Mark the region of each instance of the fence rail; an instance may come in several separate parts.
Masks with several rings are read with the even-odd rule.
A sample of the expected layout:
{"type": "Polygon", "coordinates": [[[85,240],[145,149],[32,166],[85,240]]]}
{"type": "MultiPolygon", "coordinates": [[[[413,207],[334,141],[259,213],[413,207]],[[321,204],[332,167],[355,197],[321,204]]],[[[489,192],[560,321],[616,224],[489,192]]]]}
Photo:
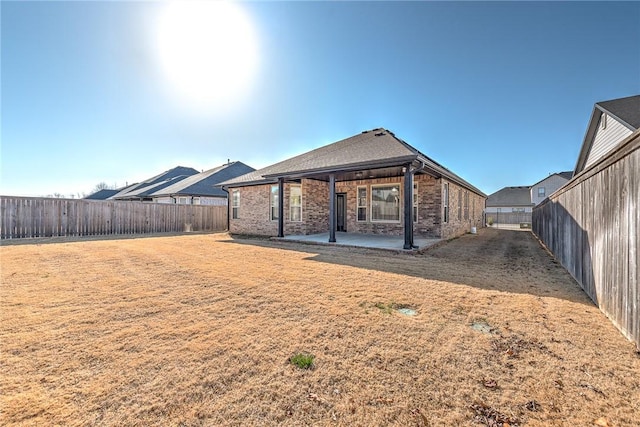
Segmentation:
{"type": "Polygon", "coordinates": [[[0,239],[11,239],[45,237],[71,236],[119,235],[195,231],[224,231],[227,226],[227,206],[208,206],[95,200],[75,199],[33,198],[0,196],[0,239]]]}
{"type": "Polygon", "coordinates": [[[582,288],[622,333],[640,348],[640,287],[638,279],[638,271],[640,263],[639,241],[640,215],[640,131],[636,131],[613,153],[576,177],[533,210],[533,231],[576,280],[582,288]]]}
{"type": "Polygon", "coordinates": [[[526,224],[531,224],[532,220],[532,212],[486,212],[485,215],[487,221],[491,220],[492,223],[497,224],[515,225],[526,224]]]}

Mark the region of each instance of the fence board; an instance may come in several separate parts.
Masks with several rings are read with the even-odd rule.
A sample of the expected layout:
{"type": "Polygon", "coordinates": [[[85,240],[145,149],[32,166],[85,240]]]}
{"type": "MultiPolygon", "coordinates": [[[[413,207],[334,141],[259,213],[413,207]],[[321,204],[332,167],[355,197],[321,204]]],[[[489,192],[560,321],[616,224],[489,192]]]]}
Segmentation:
{"type": "Polygon", "coordinates": [[[191,231],[200,232],[225,231],[227,224],[227,206],[191,205],[183,205],[118,201],[103,201],[79,199],[27,198],[23,197],[0,196],[0,239],[36,238],[42,237],[110,235],[159,233],[191,231]]]}
{"type": "Polygon", "coordinates": [[[582,288],[622,333],[640,348],[640,293],[638,279],[640,213],[640,131],[636,131],[612,153],[570,181],[532,211],[533,231],[576,280],[582,288]]]}

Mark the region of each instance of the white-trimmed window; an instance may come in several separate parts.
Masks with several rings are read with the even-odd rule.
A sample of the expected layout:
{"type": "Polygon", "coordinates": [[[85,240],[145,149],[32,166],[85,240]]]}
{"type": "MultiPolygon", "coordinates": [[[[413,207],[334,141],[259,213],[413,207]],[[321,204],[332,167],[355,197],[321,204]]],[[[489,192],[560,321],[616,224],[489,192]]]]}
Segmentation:
{"type": "Polygon", "coordinates": [[[540,197],[544,198],[546,193],[545,187],[538,187],[538,197],[540,197]]]}
{"type": "Polygon", "coordinates": [[[389,185],[371,185],[371,221],[390,222],[400,222],[400,184],[393,184],[389,185]]]}
{"type": "Polygon", "coordinates": [[[290,221],[298,222],[302,221],[302,217],[301,213],[302,209],[302,202],[301,185],[290,185],[290,195],[289,199],[290,211],[290,221]]]}
{"type": "Polygon", "coordinates": [[[444,183],[443,196],[443,210],[444,208],[443,216],[443,220],[444,224],[449,222],[449,185],[448,183],[444,183]]]}
{"type": "Polygon", "coordinates": [[[198,197],[194,197],[192,200],[192,204],[195,205],[200,205],[201,203],[201,199],[198,197]]]}
{"type": "Polygon", "coordinates": [[[367,189],[366,185],[361,187],[357,187],[357,221],[362,222],[367,221],[367,189]]]}
{"type": "Polygon", "coordinates": [[[189,202],[188,197],[177,197],[176,199],[176,203],[179,204],[189,204],[189,202]]]}
{"type": "Polygon", "coordinates": [[[232,193],[232,219],[237,219],[239,218],[240,198],[240,191],[238,190],[233,190],[232,193]]]}
{"type": "Polygon", "coordinates": [[[512,213],[523,213],[525,212],[525,208],[512,208],[512,213]]]}
{"type": "Polygon", "coordinates": [[[279,185],[272,185],[270,192],[270,220],[275,221],[279,219],[279,185]]]}
{"type": "Polygon", "coordinates": [[[417,223],[418,217],[418,184],[414,182],[413,187],[413,221],[417,223]]]}

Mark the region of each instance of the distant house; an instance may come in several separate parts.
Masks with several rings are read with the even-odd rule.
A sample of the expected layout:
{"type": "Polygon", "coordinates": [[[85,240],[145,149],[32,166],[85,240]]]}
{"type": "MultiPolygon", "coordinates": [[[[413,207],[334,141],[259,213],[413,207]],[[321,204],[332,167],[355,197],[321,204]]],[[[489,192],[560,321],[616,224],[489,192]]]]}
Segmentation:
{"type": "Polygon", "coordinates": [[[412,248],[414,232],[422,236],[446,238],[469,232],[472,226],[481,226],[485,194],[455,174],[421,153],[386,129],[378,128],[339,141],[225,182],[221,185],[228,189],[231,202],[229,208],[230,229],[231,233],[277,236],[296,234],[314,234],[328,232],[330,242],[336,241],[336,232],[346,232],[397,235],[404,236],[404,249],[412,248]]]}
{"type": "Polygon", "coordinates": [[[571,171],[566,171],[552,174],[538,182],[534,184],[530,187],[530,199],[533,205],[537,205],[571,179],[573,172],[571,171]]]}
{"type": "Polygon", "coordinates": [[[512,186],[510,187],[505,187],[488,196],[485,207],[486,219],[493,222],[504,224],[508,224],[531,223],[531,214],[534,204],[531,200],[531,186],[512,186]]]}
{"type": "Polygon", "coordinates": [[[151,198],[153,202],[164,203],[192,204],[209,205],[226,205],[228,198],[227,192],[217,185],[220,183],[254,171],[255,169],[241,162],[236,161],[187,177],[160,189],[155,189],[147,193],[147,197],[151,198]]]}
{"type": "Polygon", "coordinates": [[[595,103],[574,171],[574,176],[592,165],[612,151],[624,140],[640,127],[640,95],[595,103]]]}
{"type": "Polygon", "coordinates": [[[140,201],[151,202],[154,201],[150,194],[172,184],[188,177],[199,173],[197,170],[189,167],[178,166],[139,183],[133,184],[123,188],[108,199],[121,200],[140,201]]]}

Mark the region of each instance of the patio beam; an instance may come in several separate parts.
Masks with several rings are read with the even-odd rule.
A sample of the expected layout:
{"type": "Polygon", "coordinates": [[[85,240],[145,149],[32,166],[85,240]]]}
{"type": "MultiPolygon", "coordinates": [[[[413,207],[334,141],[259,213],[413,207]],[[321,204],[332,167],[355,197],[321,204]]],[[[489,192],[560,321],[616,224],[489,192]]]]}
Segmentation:
{"type": "Polygon", "coordinates": [[[336,242],[336,220],[335,205],[336,201],[335,182],[335,174],[330,174],[329,177],[329,242],[336,242]]]}
{"type": "Polygon", "coordinates": [[[413,249],[414,246],[413,235],[413,174],[411,170],[411,164],[407,164],[404,168],[404,209],[404,249],[413,249]]]}
{"type": "Polygon", "coordinates": [[[280,177],[282,178],[278,178],[278,237],[284,237],[284,178],[280,177]]]}

